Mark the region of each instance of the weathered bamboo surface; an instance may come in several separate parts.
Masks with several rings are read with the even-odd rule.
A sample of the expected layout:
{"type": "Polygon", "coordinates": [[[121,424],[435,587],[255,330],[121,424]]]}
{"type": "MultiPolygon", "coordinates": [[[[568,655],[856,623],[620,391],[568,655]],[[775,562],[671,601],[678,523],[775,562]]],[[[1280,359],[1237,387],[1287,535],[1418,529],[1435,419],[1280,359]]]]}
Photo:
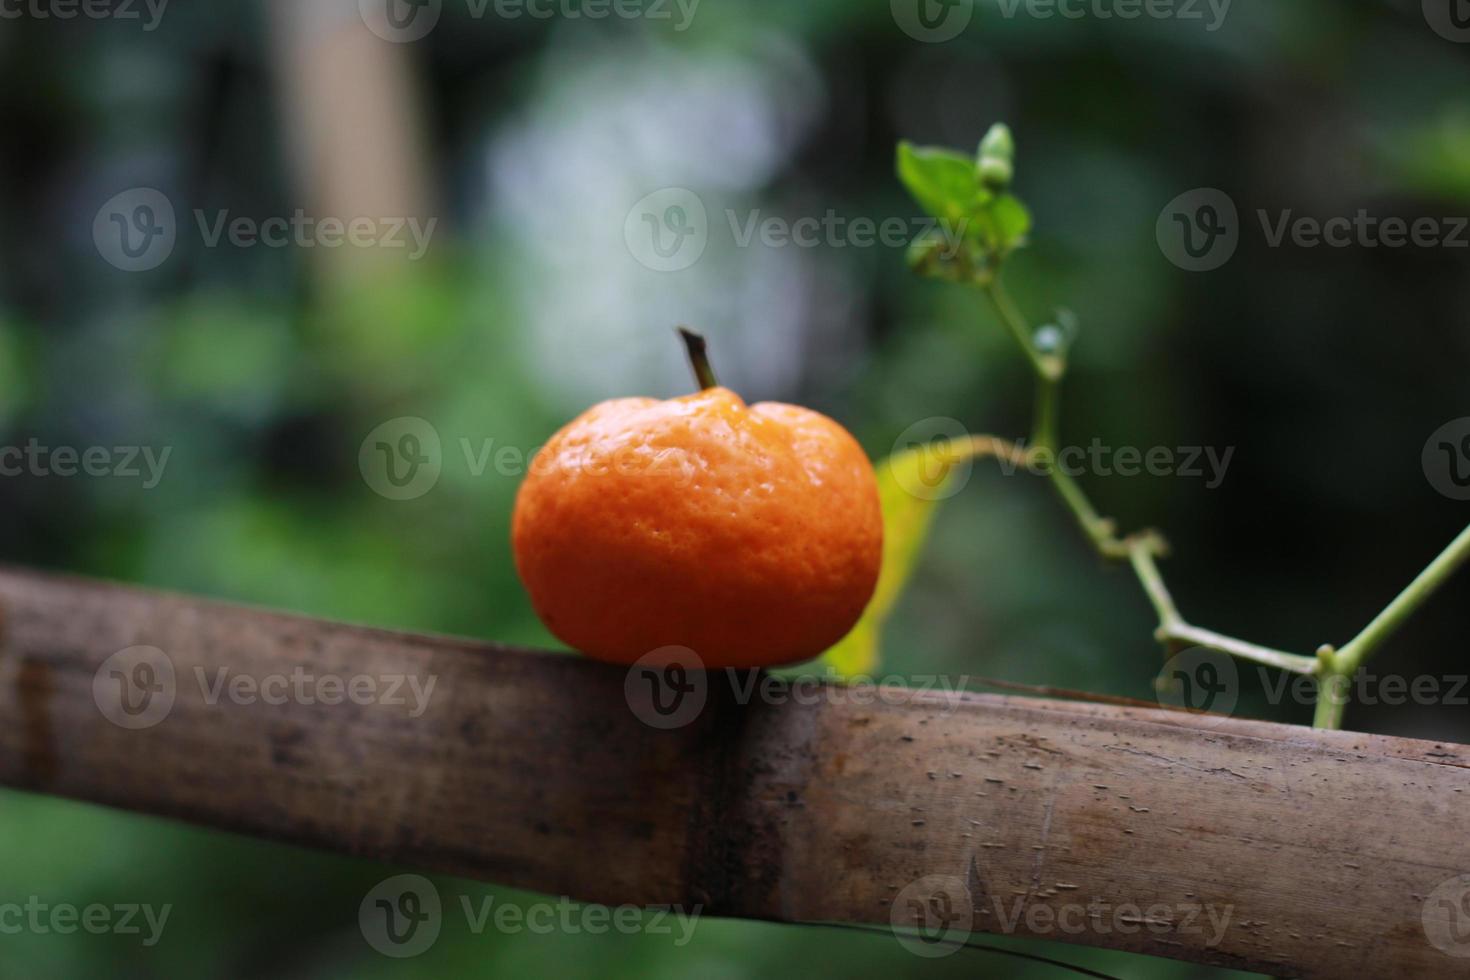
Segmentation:
{"type": "Polygon", "coordinates": [[[474,641],[360,628],[179,596],[9,569],[0,576],[0,784],[596,902],[702,905],[705,915],[914,926],[931,939],[939,928],[1034,935],[1292,977],[1470,976],[1470,904],[1443,900],[1446,883],[1470,872],[1470,747],[1166,712],[985,695],[816,688],[805,697],[742,697],[745,676],[710,675],[706,705],[685,725],[665,730],[644,723],[625,695],[625,670],[474,641]]]}

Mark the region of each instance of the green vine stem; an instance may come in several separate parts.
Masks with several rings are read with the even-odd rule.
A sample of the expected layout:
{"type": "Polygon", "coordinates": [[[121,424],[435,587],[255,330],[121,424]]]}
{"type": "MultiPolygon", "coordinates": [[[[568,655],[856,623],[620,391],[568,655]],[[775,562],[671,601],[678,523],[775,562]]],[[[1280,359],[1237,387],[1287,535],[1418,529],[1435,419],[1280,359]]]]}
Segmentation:
{"type": "Polygon", "coordinates": [[[1140,544],[1131,547],[1129,558],[1135,573],[1158,613],[1160,624],[1154,636],[1169,648],[1181,645],[1200,646],[1294,673],[1310,675],[1317,671],[1318,661],[1313,658],[1261,646],[1191,625],[1178,612],[1158,570],[1153,551],[1140,544]]]}
{"type": "MultiPolygon", "coordinates": [[[[1170,651],[1184,645],[1200,646],[1295,673],[1314,674],[1320,662],[1315,658],[1280,651],[1193,626],[1180,614],[1164,582],[1155,560],[1168,552],[1167,544],[1159,533],[1150,529],[1120,540],[1114,522],[1101,516],[1073,477],[1052,465],[1046,474],[1086,535],[1103,558],[1128,560],[1160,618],[1156,636],[1170,651]]],[[[1052,454],[1058,449],[1057,422],[1060,384],[1067,368],[1065,358],[1037,351],[1031,329],[997,274],[982,287],[1009,332],[1020,341],[1038,375],[1037,426],[1032,438],[1033,449],[1052,454]]]]}
{"type": "Polygon", "coordinates": [[[1160,620],[1155,635],[1169,653],[1186,646],[1202,647],[1285,671],[1318,678],[1318,692],[1313,724],[1322,728],[1340,728],[1351,680],[1368,657],[1447,579],[1470,557],[1470,526],[1355,638],[1339,650],[1324,645],[1313,657],[1274,649],[1192,625],[1181,615],[1158,569],[1157,559],[1167,555],[1167,543],[1159,533],[1150,529],[1120,539],[1113,521],[1100,515],[1077,482],[1054,465],[1058,442],[1059,389],[1067,368],[1065,357],[1037,349],[1032,330],[996,274],[980,285],[1009,333],[1018,341],[1037,375],[1037,415],[1029,449],[1023,452],[1029,461],[1043,465],[1048,479],[1093,546],[1105,558],[1128,561],[1160,620]]]}
{"type": "Polygon", "coordinates": [[[1114,521],[1100,514],[1077,481],[1058,464],[1061,451],[1059,422],[1062,382],[1067,371],[1067,353],[1075,327],[1069,314],[1059,314],[1057,322],[1036,333],[1001,281],[1000,268],[1011,253],[1025,243],[1032,222],[1028,210],[1009,190],[1015,174],[1015,143],[1008,127],[998,122],[987,131],[974,158],[942,148],[899,143],[896,164],[898,177],[932,217],[953,223],[961,215],[967,224],[959,246],[930,230],[910,243],[909,266],[923,276],[977,288],[985,294],[1006,331],[1013,337],[1034,371],[1037,384],[1035,414],[1029,444],[1020,445],[990,436],[972,436],[967,454],[973,458],[989,455],[1019,461],[1046,478],[1096,551],[1106,559],[1128,562],[1159,619],[1155,634],[1168,656],[1193,645],[1317,680],[1316,726],[1340,728],[1351,682],[1364,663],[1422,603],[1470,558],[1469,526],[1359,634],[1340,649],[1324,644],[1313,657],[1279,650],[1194,626],[1182,616],[1160,573],[1158,561],[1169,553],[1165,538],[1152,528],[1121,537],[1114,521]]]}
{"type": "Polygon", "coordinates": [[[1347,700],[1347,689],[1360,667],[1430,596],[1470,558],[1470,526],[1467,526],[1426,568],[1355,637],[1337,651],[1327,645],[1317,651],[1321,674],[1314,723],[1317,727],[1339,728],[1347,700]]]}

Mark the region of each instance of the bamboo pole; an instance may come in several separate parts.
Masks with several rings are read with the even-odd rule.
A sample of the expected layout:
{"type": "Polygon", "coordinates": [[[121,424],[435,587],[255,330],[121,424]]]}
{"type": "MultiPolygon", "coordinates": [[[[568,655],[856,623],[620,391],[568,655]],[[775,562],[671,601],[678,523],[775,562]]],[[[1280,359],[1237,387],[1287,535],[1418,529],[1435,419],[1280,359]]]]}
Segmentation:
{"type": "Polygon", "coordinates": [[[1470,871],[1470,748],[1164,711],[996,696],[825,686],[786,690],[762,675],[708,675],[701,708],[676,727],[654,727],[626,671],[584,661],[463,640],[349,626],[119,586],[0,568],[0,784],[386,861],[604,903],[701,905],[705,915],[900,926],[899,932],[1032,935],[1286,976],[1467,976],[1470,918],[1445,890],[1470,871]]]}

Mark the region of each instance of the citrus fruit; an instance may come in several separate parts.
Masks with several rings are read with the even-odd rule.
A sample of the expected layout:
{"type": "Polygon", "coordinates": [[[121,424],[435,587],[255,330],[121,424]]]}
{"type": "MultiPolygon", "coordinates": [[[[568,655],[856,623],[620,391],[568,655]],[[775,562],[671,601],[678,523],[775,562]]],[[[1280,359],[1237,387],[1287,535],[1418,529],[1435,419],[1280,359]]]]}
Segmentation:
{"type": "Polygon", "coordinates": [[[622,398],[597,404],[557,432],[536,457],[518,493],[511,525],[516,567],[539,617],[556,637],[590,657],[628,665],[668,645],[688,647],[706,668],[772,666],[816,657],[843,637],[857,621],[874,591],[882,554],[882,520],[874,470],[857,442],[840,424],[812,410],[780,403],[745,404],[737,394],[715,384],[697,334],[686,337],[704,390],[674,399],[622,398]]]}

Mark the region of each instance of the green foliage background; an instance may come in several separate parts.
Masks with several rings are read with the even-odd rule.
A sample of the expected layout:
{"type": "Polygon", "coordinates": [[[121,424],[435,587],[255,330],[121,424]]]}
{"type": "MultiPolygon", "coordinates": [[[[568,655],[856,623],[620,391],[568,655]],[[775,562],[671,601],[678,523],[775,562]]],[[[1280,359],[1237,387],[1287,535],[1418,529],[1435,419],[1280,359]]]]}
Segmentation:
{"type": "MultiPolygon", "coordinates": [[[[1455,215],[1470,209],[1470,62],[1408,3],[1238,3],[1218,31],[1179,21],[1010,17],[985,1],[961,38],[921,45],[896,29],[886,2],[703,2],[687,32],[650,22],[472,20],[451,2],[440,30],[411,50],[444,229],[430,261],[337,287],[300,251],[205,249],[193,235],[157,273],[128,276],[100,261],[88,234],[98,204],[129,185],[163,186],[181,204],[270,217],[304,206],[293,180],[261,6],[196,0],[149,33],[119,23],[0,21],[0,435],[4,444],[174,446],[167,478],[153,491],[119,480],[0,479],[0,556],[3,560],[370,623],[551,646],[513,575],[507,527],[517,476],[469,472],[458,439],[530,450],[589,402],[621,394],[675,395],[690,384],[668,327],[687,319],[709,332],[723,381],[750,397],[802,401],[845,421],[876,458],[916,419],[953,416],[972,430],[1019,436],[1029,423],[1030,374],[977,296],[909,277],[902,248],[737,249],[722,214],[918,216],[892,173],[896,141],[970,148],[993,119],[1007,119],[1019,142],[1019,192],[1033,212],[1032,244],[1009,265],[1010,288],[1038,320],[1063,304],[1081,316],[1062,438],[1081,444],[1237,447],[1227,480],[1086,478],[1094,499],[1126,525],[1160,524],[1178,548],[1167,569],[1181,603],[1199,623],[1302,651],[1352,634],[1464,523],[1464,507],[1433,492],[1418,463],[1428,433],[1467,410],[1467,254],[1450,249],[1269,249],[1253,213],[1455,215]],[[694,188],[711,208],[712,246],[690,274],[659,276],[633,264],[621,240],[623,214],[640,195],[665,185],[694,188]],[[443,479],[425,498],[391,503],[358,476],[357,447],[374,425],[403,414],[431,419],[447,446],[443,479]],[[1165,201],[1201,185],[1234,197],[1245,227],[1237,256],[1212,274],[1182,273],[1159,253],[1153,223],[1165,201]]],[[[920,961],[887,937],[711,920],[682,951],[655,937],[472,935],[453,919],[431,953],[403,963],[377,957],[357,934],[358,900],[391,869],[15,792],[0,792],[0,901],[173,903],[166,939],[152,950],[127,937],[0,936],[0,976],[711,976],[1051,974],[979,953],[920,961]]],[[[1156,657],[1149,610],[1126,571],[1101,568],[1044,488],[979,465],[965,490],[938,513],[929,548],[887,627],[885,671],[985,675],[1149,698],[1156,657]]],[[[1380,670],[1464,673],[1467,605],[1446,594],[1381,655],[1380,670]]],[[[1352,708],[1351,728],[1464,740],[1463,707],[1352,708]]],[[[1130,977],[1211,976],[1177,964],[1032,943],[1027,947],[1130,977]]],[[[1240,713],[1304,722],[1309,707],[1271,704],[1249,684],[1240,713]]],[[[487,886],[439,878],[441,895],[535,900],[487,886]]]]}

